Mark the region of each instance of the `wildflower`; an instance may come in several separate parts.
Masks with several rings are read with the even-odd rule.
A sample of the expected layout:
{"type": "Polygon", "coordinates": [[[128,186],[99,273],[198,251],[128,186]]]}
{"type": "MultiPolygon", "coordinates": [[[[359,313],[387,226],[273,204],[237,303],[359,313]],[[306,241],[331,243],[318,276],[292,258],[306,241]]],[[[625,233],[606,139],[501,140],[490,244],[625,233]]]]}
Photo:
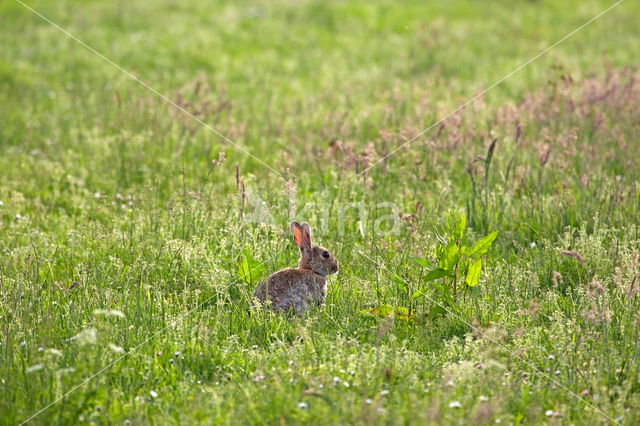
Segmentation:
{"type": "Polygon", "coordinates": [[[120,318],[125,318],[125,314],[122,312],[118,310],[112,309],[109,310],[105,309],[97,309],[93,311],[93,315],[96,316],[100,315],[109,316],[114,316],[120,318]]]}
{"type": "Polygon", "coordinates": [[[365,401],[365,403],[369,405],[372,404],[373,400],[371,398],[367,398],[365,401]]]}
{"type": "Polygon", "coordinates": [[[546,416],[549,417],[560,417],[561,414],[559,412],[552,410],[546,410],[545,413],[546,416]]]}
{"type": "Polygon", "coordinates": [[[29,373],[41,370],[45,367],[41,364],[36,364],[32,366],[31,366],[26,369],[26,373],[29,373]]]}
{"type": "Polygon", "coordinates": [[[97,343],[97,336],[95,328],[90,327],[83,330],[79,333],[70,339],[77,341],[80,345],[93,344],[97,343]]]}
{"type": "Polygon", "coordinates": [[[595,296],[599,294],[604,294],[606,291],[604,287],[603,287],[601,283],[594,279],[588,285],[587,293],[591,296],[595,296]]]}
{"type": "Polygon", "coordinates": [[[462,406],[460,402],[458,401],[453,401],[449,403],[449,408],[461,408],[462,406]]]}
{"type": "Polygon", "coordinates": [[[119,353],[125,353],[125,350],[120,346],[118,346],[112,343],[109,343],[108,345],[110,349],[114,352],[119,353]]]}
{"type": "Polygon", "coordinates": [[[61,357],[63,354],[60,350],[53,348],[48,348],[47,350],[46,348],[46,353],[61,357]]]}
{"type": "Polygon", "coordinates": [[[585,260],[578,252],[574,251],[565,250],[561,250],[560,253],[561,254],[565,256],[570,257],[576,260],[581,264],[583,265],[585,264],[585,260]]]}
{"type": "Polygon", "coordinates": [[[305,402],[300,402],[297,404],[298,408],[303,409],[303,410],[308,408],[308,404],[305,402]]]}
{"type": "Polygon", "coordinates": [[[484,395],[480,395],[479,399],[481,400],[479,401],[485,402],[489,401],[489,398],[488,397],[484,395]]]}
{"type": "Polygon", "coordinates": [[[150,391],[150,395],[152,398],[156,398],[158,397],[158,393],[153,390],[150,391]]]}

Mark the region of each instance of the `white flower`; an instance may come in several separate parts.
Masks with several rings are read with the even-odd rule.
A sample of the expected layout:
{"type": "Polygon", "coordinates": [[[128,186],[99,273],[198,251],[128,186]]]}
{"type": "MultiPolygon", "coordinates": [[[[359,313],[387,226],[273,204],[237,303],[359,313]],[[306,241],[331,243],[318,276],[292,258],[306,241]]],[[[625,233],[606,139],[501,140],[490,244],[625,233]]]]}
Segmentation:
{"type": "Polygon", "coordinates": [[[367,398],[365,401],[365,403],[369,405],[372,404],[373,400],[371,398],[367,398]]]}
{"type": "Polygon", "coordinates": [[[337,376],[333,377],[333,382],[336,384],[340,383],[341,381],[342,380],[338,377],[337,376]]]}
{"type": "Polygon", "coordinates": [[[112,343],[109,343],[108,345],[110,349],[114,352],[119,353],[125,353],[125,350],[120,346],[118,346],[112,343]]]}
{"type": "Polygon", "coordinates": [[[460,402],[458,401],[453,401],[449,403],[449,408],[461,408],[462,406],[460,402]]]}
{"type": "Polygon", "coordinates": [[[531,242],[530,245],[531,248],[534,248],[538,245],[534,242],[531,242]]]}
{"type": "Polygon", "coordinates": [[[150,391],[150,396],[153,398],[157,398],[158,396],[157,392],[156,392],[153,390],[150,391]]]}
{"type": "Polygon", "coordinates": [[[70,339],[77,341],[80,345],[95,344],[97,340],[96,328],[86,328],[76,335],[70,339]]]}
{"type": "Polygon", "coordinates": [[[122,312],[118,310],[112,309],[109,310],[105,309],[97,309],[93,311],[93,315],[96,316],[100,315],[109,316],[114,316],[120,318],[125,318],[125,314],[122,312]]]}
{"type": "Polygon", "coordinates": [[[48,348],[47,350],[46,348],[46,353],[61,357],[63,354],[60,350],[53,348],[48,348]]]}
{"type": "Polygon", "coordinates": [[[489,398],[488,397],[484,395],[480,395],[479,399],[481,400],[479,401],[485,402],[489,401],[489,398]]]}
{"type": "Polygon", "coordinates": [[[308,404],[304,402],[300,402],[297,404],[298,408],[303,409],[303,410],[308,408],[308,404]]]}
{"type": "Polygon", "coordinates": [[[555,358],[555,356],[551,354],[551,355],[548,356],[549,361],[550,360],[554,360],[555,358]]]}
{"type": "Polygon", "coordinates": [[[41,364],[36,364],[32,366],[31,366],[26,369],[26,373],[29,373],[41,370],[45,367],[41,364]]]}

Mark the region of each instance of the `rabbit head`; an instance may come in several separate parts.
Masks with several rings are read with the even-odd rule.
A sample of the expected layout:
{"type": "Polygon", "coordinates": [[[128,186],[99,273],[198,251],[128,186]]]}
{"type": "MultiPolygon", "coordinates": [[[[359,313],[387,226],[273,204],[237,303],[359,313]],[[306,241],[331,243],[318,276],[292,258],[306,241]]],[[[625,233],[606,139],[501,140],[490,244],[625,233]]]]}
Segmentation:
{"type": "Polygon", "coordinates": [[[311,270],[315,273],[324,276],[338,272],[338,261],[333,257],[329,251],[322,247],[312,245],[311,240],[311,233],[309,225],[306,223],[301,224],[297,222],[292,222],[291,227],[295,242],[299,248],[301,255],[299,261],[299,268],[311,270]]]}

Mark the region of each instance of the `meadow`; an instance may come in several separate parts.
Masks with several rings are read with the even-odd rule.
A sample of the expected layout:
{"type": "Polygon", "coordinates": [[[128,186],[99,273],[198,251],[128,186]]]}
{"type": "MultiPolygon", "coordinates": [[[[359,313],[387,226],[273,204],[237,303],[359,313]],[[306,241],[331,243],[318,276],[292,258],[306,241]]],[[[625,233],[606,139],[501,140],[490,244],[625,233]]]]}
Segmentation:
{"type": "Polygon", "coordinates": [[[625,0],[517,72],[510,73],[614,4],[612,0],[365,1],[275,0],[204,1],[5,0],[0,7],[0,424],[496,424],[638,424],[640,417],[640,186],[640,72],[638,68],[640,3],[625,0]],[[293,219],[311,224],[314,242],[329,248],[340,262],[340,273],[329,278],[327,303],[300,316],[278,314],[251,304],[252,291],[267,276],[298,261],[288,224],[293,219]],[[507,75],[506,79],[460,111],[448,114],[507,75]],[[76,41],[25,6],[29,6],[74,36],[76,41]]]}

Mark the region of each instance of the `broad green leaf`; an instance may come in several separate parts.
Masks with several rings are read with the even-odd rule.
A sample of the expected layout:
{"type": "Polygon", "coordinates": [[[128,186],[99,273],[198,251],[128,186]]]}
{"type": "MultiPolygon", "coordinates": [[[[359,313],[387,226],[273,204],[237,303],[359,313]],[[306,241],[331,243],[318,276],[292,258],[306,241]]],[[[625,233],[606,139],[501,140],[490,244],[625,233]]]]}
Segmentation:
{"type": "Polygon", "coordinates": [[[419,298],[427,294],[425,290],[418,290],[413,293],[412,298],[415,299],[419,298]]]}
{"type": "Polygon", "coordinates": [[[480,239],[469,249],[464,254],[470,257],[477,257],[485,255],[493,244],[498,234],[498,231],[495,231],[480,239]]]}
{"type": "Polygon", "coordinates": [[[426,282],[432,281],[446,276],[449,275],[449,271],[439,268],[432,270],[428,272],[424,278],[426,282]]]}
{"type": "Polygon", "coordinates": [[[398,286],[402,291],[406,291],[407,290],[407,286],[406,281],[399,276],[395,274],[393,274],[392,273],[391,278],[398,286]]]}
{"type": "Polygon", "coordinates": [[[374,315],[380,317],[389,317],[393,315],[395,319],[404,320],[409,320],[410,318],[408,309],[404,307],[396,307],[387,304],[383,304],[368,310],[363,310],[359,313],[374,315]]]}
{"type": "Polygon", "coordinates": [[[426,258],[419,257],[415,257],[411,260],[413,260],[413,262],[422,267],[427,269],[431,269],[434,268],[434,265],[429,262],[426,258]]]}
{"type": "Polygon", "coordinates": [[[250,283],[254,282],[256,278],[260,277],[264,271],[264,265],[260,262],[256,261],[248,250],[244,250],[242,261],[238,264],[237,268],[237,272],[241,280],[245,282],[250,283]]]}
{"type": "Polygon", "coordinates": [[[410,319],[409,310],[405,307],[396,307],[394,311],[394,315],[395,319],[400,320],[408,320],[410,319]]]}
{"type": "Polygon", "coordinates": [[[470,287],[473,287],[477,285],[479,281],[482,269],[482,258],[479,258],[470,263],[468,268],[465,280],[466,284],[470,287]]]}
{"type": "Polygon", "coordinates": [[[434,305],[430,310],[430,312],[429,313],[431,317],[438,317],[443,316],[446,314],[446,310],[441,306],[439,305],[434,305]]]}
{"type": "Polygon", "coordinates": [[[382,304],[370,310],[371,313],[378,316],[382,317],[386,317],[391,315],[394,311],[394,310],[393,306],[386,304],[382,304]]]}
{"type": "Polygon", "coordinates": [[[455,242],[451,241],[448,245],[441,250],[438,257],[439,260],[438,265],[441,269],[444,269],[448,271],[452,271],[454,267],[457,263],[460,257],[460,253],[459,248],[455,242]]]}

